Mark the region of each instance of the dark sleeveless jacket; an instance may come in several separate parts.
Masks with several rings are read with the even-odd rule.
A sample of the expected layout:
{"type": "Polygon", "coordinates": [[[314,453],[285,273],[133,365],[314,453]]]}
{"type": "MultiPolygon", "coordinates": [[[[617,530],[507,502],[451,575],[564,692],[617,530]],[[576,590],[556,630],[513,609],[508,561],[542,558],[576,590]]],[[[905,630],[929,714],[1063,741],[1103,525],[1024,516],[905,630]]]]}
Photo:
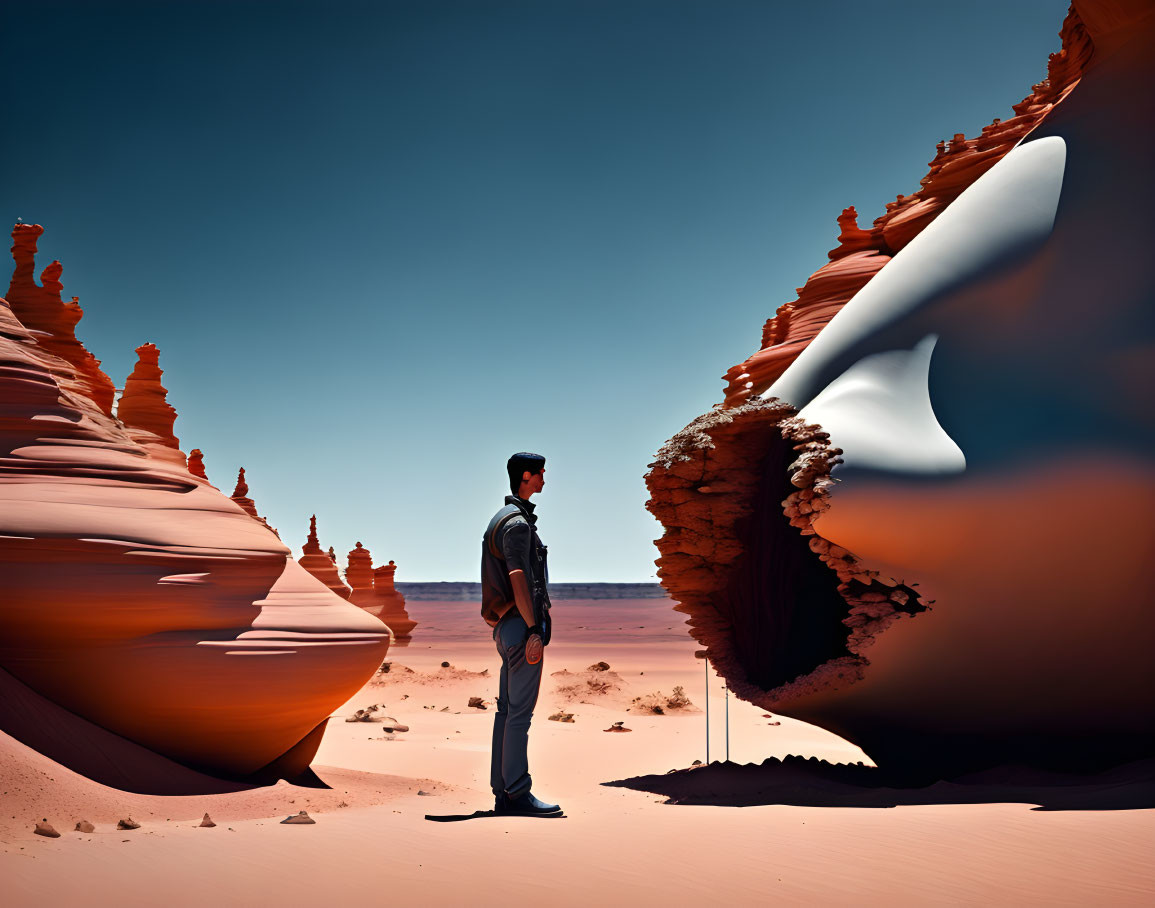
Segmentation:
{"type": "Polygon", "coordinates": [[[482,616],[490,625],[495,624],[507,604],[516,608],[509,572],[519,569],[525,573],[533,601],[535,622],[542,627],[544,643],[549,641],[549,613],[547,549],[536,532],[537,517],[532,503],[511,495],[505,497],[505,505],[492,518],[482,539],[481,570],[482,596],[482,616]]]}

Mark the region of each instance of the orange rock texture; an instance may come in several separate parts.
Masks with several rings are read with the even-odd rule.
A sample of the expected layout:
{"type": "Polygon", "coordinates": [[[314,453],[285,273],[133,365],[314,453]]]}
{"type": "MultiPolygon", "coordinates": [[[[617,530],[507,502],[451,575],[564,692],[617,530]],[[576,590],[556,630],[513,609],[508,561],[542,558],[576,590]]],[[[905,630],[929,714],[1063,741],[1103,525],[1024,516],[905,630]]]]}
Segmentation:
{"type": "Polygon", "coordinates": [[[199,449],[193,449],[188,456],[188,468],[190,473],[194,476],[207,481],[207,476],[204,465],[203,456],[203,452],[199,449]]]}
{"type": "MultiPolygon", "coordinates": [[[[33,282],[35,245],[42,227],[19,224],[13,232],[16,267],[8,300],[0,300],[0,590],[0,667],[20,685],[60,706],[57,758],[68,764],[69,715],[186,765],[232,774],[299,771],[310,762],[330,711],[354,693],[380,664],[389,644],[381,624],[336,596],[293,561],[278,538],[190,469],[178,448],[153,346],[145,345],[121,400],[121,419],[112,417],[113,386],[72,332],[81,314],[77,304],[61,302],[58,264],[45,268],[42,287],[33,282]]],[[[3,730],[22,740],[44,734],[34,715],[8,711],[3,730]]]]}
{"type": "Polygon", "coordinates": [[[135,349],[139,359],[127,380],[116,407],[116,416],[133,440],[144,447],[152,457],[169,461],[180,466],[187,466],[185,458],[179,447],[179,439],[172,434],[177,412],[167,401],[167,390],[159,383],[163,371],[159,367],[159,351],[154,344],[145,344],[135,349]]]}
{"type": "Polygon", "coordinates": [[[1050,114],[1076,86],[1093,52],[1092,40],[1074,8],[1061,28],[1062,49],[1049,57],[1046,79],[1032,87],[1031,94],[1012,107],[1015,116],[1006,120],[995,119],[974,138],[957,132],[949,141],[940,141],[918,190],[908,195],[899,194],[867,231],[858,227],[856,208],[848,207],[837,219],[840,230],[837,247],[828,253],[829,262],[809,277],[795,300],[783,304],[763,327],[760,350],[725,373],[725,407],[734,407],[766,391],[833,316],[901,250],[965,190],[1050,114]]]}
{"type": "Polygon", "coordinates": [[[310,517],[310,529],[298,563],[314,577],[342,598],[348,600],[352,591],[341,580],[336,564],[321,548],[317,534],[316,515],[310,517]]]}
{"type": "Polygon", "coordinates": [[[765,325],[762,350],[726,374],[725,400],[666,442],[647,472],[648,508],[663,525],[657,574],[730,690],[760,706],[821,725],[861,745],[878,762],[975,768],[1002,759],[1069,761],[1072,766],[1151,753],[1150,679],[1128,638],[1145,636],[1151,620],[1131,604],[1145,586],[1138,553],[1151,539],[1150,501],[1155,475],[1148,453],[1123,443],[1150,431],[1149,367],[1151,272],[1144,253],[1151,241],[1150,124],[1134,112],[1152,100],[1155,18],[1149,5],[1123,0],[1077,0],[1061,27],[1062,49],[1049,59],[1048,78],[1014,109],[1016,116],[941,145],[919,192],[897,199],[869,229],[859,229],[853,208],[839,216],[839,244],[824,267],[765,325]],[[968,459],[963,474],[916,477],[835,471],[845,455],[834,438],[784,400],[763,396],[837,312],[959,196],[1030,132],[1029,140],[1063,141],[1066,164],[1054,227],[1043,247],[961,284],[910,316],[919,336],[941,329],[954,392],[949,435],[968,459]],[[1119,424],[1077,452],[1043,433],[1063,422],[1016,424],[1015,415],[1074,398],[1086,424],[1119,424]],[[1116,484],[1124,490],[1106,543],[1085,503],[1116,484]],[[968,399],[965,388],[983,365],[999,378],[968,399]],[[1094,730],[1068,721],[1075,701],[1097,716],[1094,730]],[[1079,618],[1091,597],[1106,611],[1096,622],[1079,618]]]}
{"type": "Polygon", "coordinates": [[[407,641],[418,623],[411,619],[405,608],[405,597],[393,586],[397,566],[391,561],[387,564],[374,569],[374,601],[380,604],[380,611],[376,614],[390,627],[398,641],[407,641]]]}
{"type": "Polygon", "coordinates": [[[245,470],[242,466],[239,470],[235,488],[231,498],[244,512],[270,530],[279,537],[278,531],[269,525],[265,518],[258,513],[254,500],[249,497],[249,488],[245,478],[245,470]]]}
{"type": "Polygon", "coordinates": [[[347,567],[345,573],[345,578],[352,591],[351,601],[357,604],[361,604],[358,600],[371,595],[373,584],[372,555],[362,544],[359,540],[347,556],[347,567]]]}
{"type": "Polygon", "coordinates": [[[416,623],[410,619],[404,607],[404,597],[395,589],[393,581],[396,565],[391,561],[386,565],[373,569],[371,552],[358,541],[353,549],[348,554],[348,565],[344,576],[352,589],[350,601],[382,620],[390,629],[398,640],[407,640],[411,635],[416,623]]]}
{"type": "Polygon", "coordinates": [[[37,345],[62,362],[49,374],[67,390],[75,392],[90,400],[104,415],[111,415],[114,396],[113,383],[100,368],[100,363],[76,338],[75,329],[84,314],[75,296],[67,303],[62,302],[61,263],[55,260],[42,271],[40,286],[35,281],[35,257],[38,239],[44,231],[40,225],[19,224],[14,227],[12,252],[16,265],[6,297],[13,316],[29,331],[37,333],[37,345]]]}

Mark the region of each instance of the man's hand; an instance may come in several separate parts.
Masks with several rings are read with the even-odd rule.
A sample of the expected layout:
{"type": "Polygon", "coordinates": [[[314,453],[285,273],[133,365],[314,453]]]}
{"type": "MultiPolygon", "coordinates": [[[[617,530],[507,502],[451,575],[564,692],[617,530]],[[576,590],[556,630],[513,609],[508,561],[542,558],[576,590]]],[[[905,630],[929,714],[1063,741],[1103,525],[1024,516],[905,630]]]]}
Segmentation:
{"type": "Polygon", "coordinates": [[[536,664],[540,663],[543,657],[543,647],[544,649],[541,626],[535,625],[528,628],[525,647],[526,661],[530,664],[536,664]]]}

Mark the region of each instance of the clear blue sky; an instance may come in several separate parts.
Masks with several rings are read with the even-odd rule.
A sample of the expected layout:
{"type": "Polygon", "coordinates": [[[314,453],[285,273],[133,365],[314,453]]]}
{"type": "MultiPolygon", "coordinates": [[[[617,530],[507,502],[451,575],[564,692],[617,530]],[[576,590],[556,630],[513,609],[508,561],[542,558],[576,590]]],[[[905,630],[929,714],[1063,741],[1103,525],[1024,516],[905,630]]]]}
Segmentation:
{"type": "Polygon", "coordinates": [[[756,349],[763,322],[826,260],[841,209],[853,203],[868,224],[896,194],[914,192],[938,141],[1005,117],[1044,72],[1068,4],[1059,0],[931,3],[530,0],[523,2],[38,2],[0,7],[5,136],[0,153],[4,218],[44,224],[39,265],[60,258],[66,295],[78,295],[86,312],[78,333],[120,387],[143,341],[158,344],[183,449],[202,447],[210,478],[228,494],[241,464],[260,509],[297,553],[316,511],[323,543],[343,555],[357,540],[399,565],[398,580],[476,579],[481,531],[507,491],[503,462],[516,449],[549,457],[539,511],[556,581],[648,581],[660,528],[644,509],[646,466],[665,439],[721,398],[721,372],[756,349]]]}

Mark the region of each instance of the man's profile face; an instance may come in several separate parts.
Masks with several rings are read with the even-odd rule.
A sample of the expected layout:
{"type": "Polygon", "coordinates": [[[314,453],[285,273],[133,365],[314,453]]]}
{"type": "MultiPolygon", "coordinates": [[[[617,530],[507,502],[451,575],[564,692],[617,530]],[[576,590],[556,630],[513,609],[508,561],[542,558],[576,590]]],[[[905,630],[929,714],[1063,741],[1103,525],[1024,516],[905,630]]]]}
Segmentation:
{"type": "Polygon", "coordinates": [[[528,483],[527,494],[534,494],[540,492],[544,486],[544,474],[545,470],[544,467],[541,471],[535,474],[531,474],[528,470],[523,473],[523,482],[528,483]]]}

